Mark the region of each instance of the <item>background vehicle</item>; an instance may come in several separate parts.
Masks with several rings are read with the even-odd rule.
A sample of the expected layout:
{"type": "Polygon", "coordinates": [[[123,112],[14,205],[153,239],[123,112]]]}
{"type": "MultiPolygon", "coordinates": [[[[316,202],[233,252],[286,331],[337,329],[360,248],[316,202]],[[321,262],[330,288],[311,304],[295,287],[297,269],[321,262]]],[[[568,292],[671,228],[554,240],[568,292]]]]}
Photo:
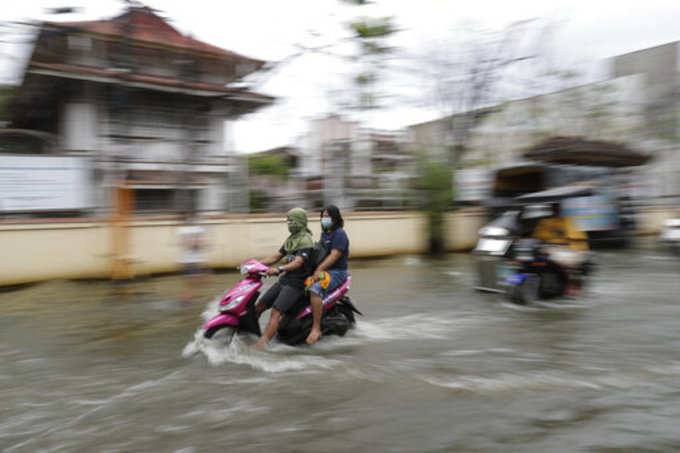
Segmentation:
{"type": "Polygon", "coordinates": [[[676,255],[680,256],[680,218],[672,218],[665,221],[659,238],[665,246],[669,248],[676,255]]]}
{"type": "MultiPolygon", "coordinates": [[[[588,186],[568,186],[520,196],[512,200],[512,209],[505,212],[499,217],[479,230],[480,237],[473,253],[477,256],[478,290],[505,293],[509,290],[507,283],[509,277],[508,264],[511,263],[512,271],[516,273],[519,267],[527,270],[523,263],[546,263],[537,265],[552,270],[554,265],[548,263],[535,248],[541,241],[537,242],[530,237],[540,219],[552,215],[552,210],[548,204],[558,202],[563,203],[568,200],[591,196],[594,188],[588,186]],[[522,259],[514,259],[517,255],[522,259]]],[[[538,297],[551,297],[563,293],[563,289],[549,289],[559,285],[545,282],[539,285],[538,297]]],[[[566,284],[566,275],[558,276],[550,280],[559,280],[566,284]]]]}
{"type": "Polygon", "coordinates": [[[615,170],[604,167],[547,164],[537,163],[521,163],[497,169],[494,175],[491,196],[485,203],[489,218],[494,219],[503,213],[516,207],[518,197],[524,197],[533,194],[542,194],[551,190],[560,190],[565,187],[585,186],[590,189],[589,193],[579,196],[575,195],[565,199],[562,205],[563,212],[583,231],[587,233],[591,247],[603,245],[628,245],[636,227],[634,207],[629,197],[620,194],[615,170]]]}
{"type": "MultiPolygon", "coordinates": [[[[565,269],[554,263],[544,251],[545,247],[550,245],[539,239],[524,238],[517,241],[510,255],[501,265],[499,275],[499,284],[505,287],[507,297],[513,302],[523,304],[531,303],[538,299],[548,299],[565,295],[570,277],[565,269]]],[[[588,275],[592,269],[592,255],[588,254],[588,258],[582,263],[578,271],[582,278],[588,275]]]]}

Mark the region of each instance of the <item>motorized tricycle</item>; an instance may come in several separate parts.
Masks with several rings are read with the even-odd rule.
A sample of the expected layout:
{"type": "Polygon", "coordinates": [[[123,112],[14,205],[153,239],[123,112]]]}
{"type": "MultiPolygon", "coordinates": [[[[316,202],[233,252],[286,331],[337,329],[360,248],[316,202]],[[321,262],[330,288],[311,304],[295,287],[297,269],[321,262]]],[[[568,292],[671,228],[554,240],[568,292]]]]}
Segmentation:
{"type": "Polygon", "coordinates": [[[582,278],[591,273],[593,266],[593,253],[583,251],[582,260],[576,267],[569,270],[552,259],[548,250],[560,252],[559,247],[568,248],[563,244],[555,244],[531,237],[539,221],[553,215],[552,205],[571,198],[587,196],[592,193],[592,188],[587,186],[569,186],[525,195],[513,199],[514,206],[479,231],[480,237],[474,252],[477,257],[477,266],[479,283],[476,289],[506,294],[510,300],[519,303],[530,303],[537,299],[546,299],[565,295],[571,279],[582,278]]]}

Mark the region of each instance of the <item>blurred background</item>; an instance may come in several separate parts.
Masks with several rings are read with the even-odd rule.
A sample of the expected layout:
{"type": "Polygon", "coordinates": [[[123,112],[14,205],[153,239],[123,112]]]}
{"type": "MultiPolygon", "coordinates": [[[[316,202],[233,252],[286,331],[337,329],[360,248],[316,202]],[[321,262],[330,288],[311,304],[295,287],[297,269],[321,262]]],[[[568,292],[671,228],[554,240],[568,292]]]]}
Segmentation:
{"type": "MultiPolygon", "coordinates": [[[[618,177],[617,194],[645,207],[676,204],[680,166],[674,157],[677,138],[677,46],[667,4],[559,7],[527,3],[490,9],[484,2],[449,12],[446,2],[433,2],[426,7],[397,3],[334,0],[307,5],[304,16],[286,6],[257,2],[235,12],[223,6],[217,21],[208,2],[197,9],[180,2],[30,2],[2,14],[1,140],[2,153],[0,214],[4,217],[108,217],[117,209],[115,188],[130,190],[129,211],[135,216],[283,212],[294,205],[315,209],[332,202],[345,210],[413,210],[428,205],[424,180],[438,179],[428,171],[432,162],[441,174],[435,190],[447,191],[446,209],[483,204],[493,184],[496,169],[526,160],[523,154],[554,136],[618,143],[651,158],[647,165],[610,172],[618,177]]],[[[585,153],[561,163],[598,166],[597,160],[585,153]]],[[[629,165],[620,161],[609,168],[629,165]]],[[[597,145],[587,150],[597,155],[597,145]]]]}
{"type": "Polygon", "coordinates": [[[240,451],[420,451],[679,452],[678,270],[680,247],[680,5],[670,1],[476,1],[316,0],[312,1],[36,0],[11,3],[0,10],[0,407],[0,448],[4,451],[213,451],[216,445],[240,451]],[[202,322],[217,312],[217,297],[240,279],[233,269],[247,258],[271,256],[287,236],[285,212],[296,205],[307,209],[314,238],[320,237],[319,212],[330,203],[340,207],[351,244],[352,300],[364,314],[349,335],[299,350],[276,344],[266,352],[252,352],[245,336],[226,346],[203,339],[202,322]],[[507,303],[501,272],[516,264],[526,213],[540,212],[556,201],[594,250],[595,272],[584,278],[580,297],[563,297],[574,269],[561,273],[559,298],[527,305],[507,303]],[[211,271],[181,279],[177,271],[211,271]]]}
{"type": "MultiPolygon", "coordinates": [[[[641,5],[547,5],[531,2],[492,8],[485,1],[451,11],[447,2],[430,2],[425,8],[402,2],[331,0],[306,5],[304,15],[281,3],[255,2],[237,10],[205,3],[113,1],[97,2],[28,2],[2,14],[0,109],[0,216],[5,223],[35,222],[41,219],[93,222],[112,233],[92,234],[89,257],[109,255],[115,268],[122,262],[147,263],[147,272],[167,270],[174,265],[154,251],[142,251],[144,241],[129,222],[133,220],[162,229],[158,220],[222,218],[226,215],[281,213],[296,205],[315,211],[331,203],[348,212],[425,213],[424,239],[414,246],[389,245],[365,249],[367,255],[420,247],[434,252],[469,249],[476,239],[476,228],[506,208],[508,197],[587,180],[601,186],[610,215],[600,230],[628,229],[627,233],[657,233],[678,206],[680,164],[675,154],[678,141],[678,48],[671,13],[678,9],[663,2],[641,5]],[[534,176],[506,176],[526,163],[534,176]],[[461,219],[464,208],[467,228],[454,231],[451,223],[461,219]]],[[[243,258],[243,253],[215,252],[212,265],[231,265],[243,258]]],[[[157,251],[173,239],[148,246],[157,251]]],[[[231,247],[214,237],[213,246],[231,247]]],[[[7,284],[22,278],[6,276],[7,284]]]]}

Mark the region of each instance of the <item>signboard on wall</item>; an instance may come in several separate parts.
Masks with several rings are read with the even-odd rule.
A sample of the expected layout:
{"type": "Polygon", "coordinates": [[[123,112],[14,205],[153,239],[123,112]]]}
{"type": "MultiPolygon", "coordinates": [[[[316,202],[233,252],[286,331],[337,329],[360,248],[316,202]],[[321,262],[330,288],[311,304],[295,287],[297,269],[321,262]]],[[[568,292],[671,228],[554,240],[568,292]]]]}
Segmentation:
{"type": "Polygon", "coordinates": [[[0,212],[73,211],[85,209],[91,207],[90,198],[91,188],[89,183],[87,163],[84,158],[72,157],[59,157],[0,155],[0,212]]]}
{"type": "Polygon", "coordinates": [[[561,205],[563,215],[569,217],[579,230],[584,231],[596,231],[617,229],[619,223],[618,214],[615,206],[610,197],[603,195],[595,195],[595,196],[571,198],[563,201],[561,205]]]}

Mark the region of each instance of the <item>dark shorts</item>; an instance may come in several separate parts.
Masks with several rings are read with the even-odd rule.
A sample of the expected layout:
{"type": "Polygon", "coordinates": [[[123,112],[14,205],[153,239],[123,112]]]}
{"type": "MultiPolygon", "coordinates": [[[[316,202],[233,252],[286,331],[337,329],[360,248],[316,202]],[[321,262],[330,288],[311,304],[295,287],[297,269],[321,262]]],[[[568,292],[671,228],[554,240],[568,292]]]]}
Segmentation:
{"type": "Polygon", "coordinates": [[[263,304],[268,308],[274,308],[283,313],[287,313],[295,304],[302,295],[304,290],[276,282],[262,297],[260,301],[263,304]]]}

